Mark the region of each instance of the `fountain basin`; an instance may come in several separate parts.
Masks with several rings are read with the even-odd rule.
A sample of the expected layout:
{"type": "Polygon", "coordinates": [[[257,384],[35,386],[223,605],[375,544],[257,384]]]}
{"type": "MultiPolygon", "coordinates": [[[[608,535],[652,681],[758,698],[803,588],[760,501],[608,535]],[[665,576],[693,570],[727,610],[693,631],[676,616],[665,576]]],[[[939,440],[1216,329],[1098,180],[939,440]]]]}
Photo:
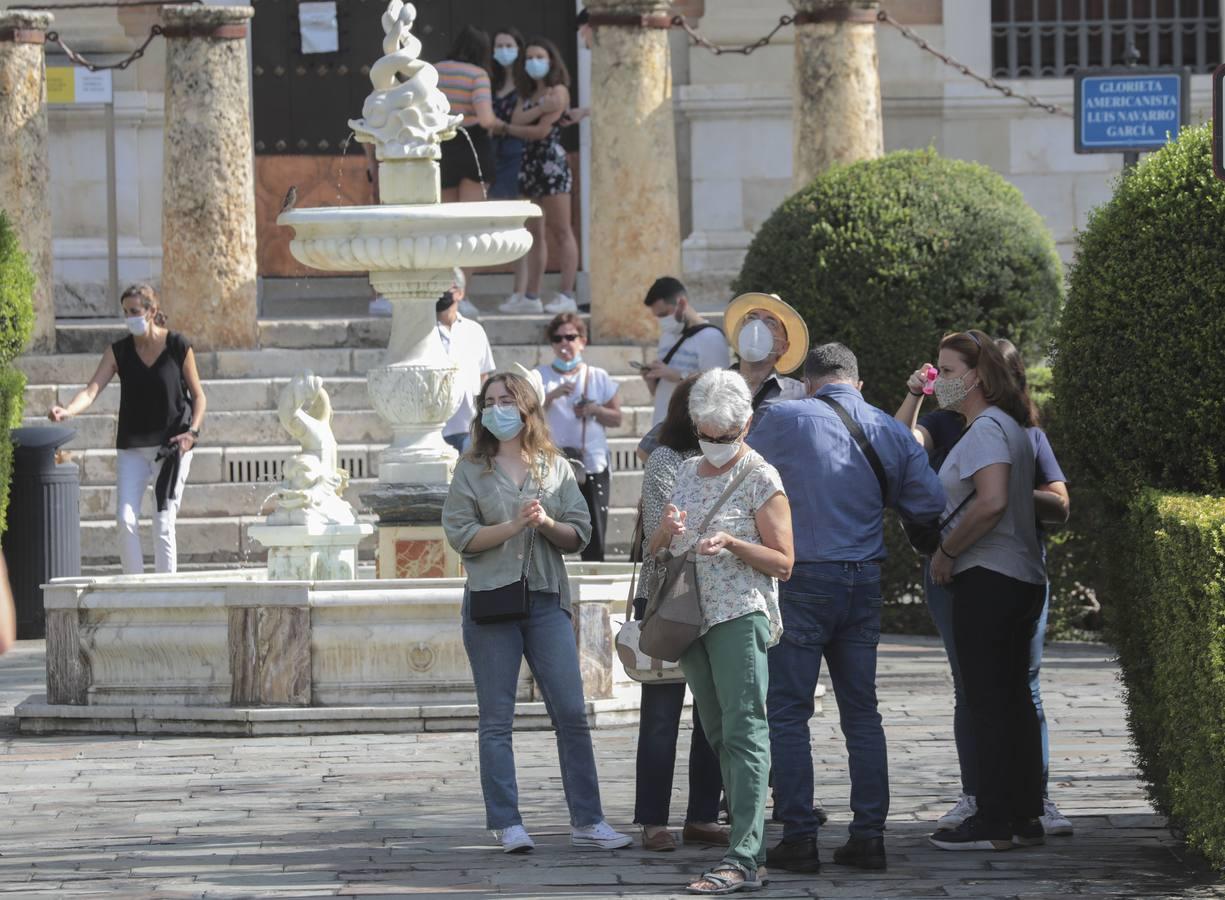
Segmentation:
{"type": "MultiPolygon", "coordinates": [[[[474,730],[477,723],[475,692],[459,628],[464,579],[320,581],[267,581],[264,571],[236,570],[202,573],[57,579],[44,588],[47,623],[47,694],[30,697],[15,711],[22,732],[229,734],[233,735],[474,730]]],[[[594,726],[636,722],[639,691],[615,660],[613,636],[622,616],[632,568],[626,564],[571,563],[570,570],[576,638],[589,717],[594,726]]],[[[524,664],[517,685],[516,728],[550,727],[540,693],[524,664]]]]}
{"type": "Polygon", "coordinates": [[[278,224],[294,227],[295,236],[290,245],[291,253],[303,264],[325,271],[399,272],[407,275],[412,271],[448,270],[456,266],[464,267],[498,265],[516,260],[530,249],[532,239],[524,224],[527,219],[541,215],[540,209],[529,201],[490,201],[469,203],[442,203],[296,209],[280,214],[278,224]]]}

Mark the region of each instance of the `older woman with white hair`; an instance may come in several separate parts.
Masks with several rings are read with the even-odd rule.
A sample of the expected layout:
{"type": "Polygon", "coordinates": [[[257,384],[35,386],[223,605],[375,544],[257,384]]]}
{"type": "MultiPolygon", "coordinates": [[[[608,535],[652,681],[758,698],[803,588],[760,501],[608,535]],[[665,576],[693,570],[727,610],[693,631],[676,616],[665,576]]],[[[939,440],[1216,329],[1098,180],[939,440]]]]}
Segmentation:
{"type": "Polygon", "coordinates": [[[765,707],[768,680],[767,649],[777,643],[783,631],[777,597],[777,580],[789,578],[794,560],[790,509],[778,472],[743,442],[752,418],[752,401],[745,380],[735,372],[714,369],[701,376],[692,388],[689,407],[702,456],[685,461],[680,467],[670,503],[650,545],[651,552],[696,553],[703,622],[701,634],[680,660],[711,746],[719,758],[731,821],[730,844],[721,862],[687,886],[692,894],[721,894],[763,887],[765,808],[770,767],[769,736],[765,707]],[[703,533],[687,524],[704,522],[715,511],[703,533]]]}

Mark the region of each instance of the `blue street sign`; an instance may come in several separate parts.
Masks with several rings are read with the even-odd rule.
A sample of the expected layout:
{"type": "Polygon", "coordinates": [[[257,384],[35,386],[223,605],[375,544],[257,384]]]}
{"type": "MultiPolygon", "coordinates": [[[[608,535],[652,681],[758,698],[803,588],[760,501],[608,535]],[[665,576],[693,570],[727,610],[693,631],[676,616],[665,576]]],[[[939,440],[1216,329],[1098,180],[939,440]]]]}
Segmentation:
{"type": "Polygon", "coordinates": [[[1101,153],[1146,152],[1158,149],[1178,134],[1180,127],[1189,120],[1190,73],[1188,69],[1156,69],[1123,68],[1102,70],[1085,70],[1075,75],[1075,149],[1077,153],[1101,153]]]}

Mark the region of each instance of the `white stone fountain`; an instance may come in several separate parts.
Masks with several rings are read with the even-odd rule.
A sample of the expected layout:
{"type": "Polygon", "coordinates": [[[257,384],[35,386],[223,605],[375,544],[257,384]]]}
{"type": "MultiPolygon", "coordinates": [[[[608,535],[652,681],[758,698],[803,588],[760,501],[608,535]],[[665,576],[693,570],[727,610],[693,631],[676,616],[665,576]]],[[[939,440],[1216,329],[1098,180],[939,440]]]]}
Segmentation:
{"type": "MultiPolygon", "coordinates": [[[[360,140],[374,143],[380,166],[381,206],[290,210],[278,220],[296,230],[291,252],[311,267],[333,271],[368,271],[373,286],[392,302],[394,313],[387,363],[367,374],[373,406],[393,425],[394,440],[380,459],[380,489],[364,498],[380,513],[380,565],[403,555],[422,563],[414,578],[334,580],[352,577],[353,547],[364,529],[338,495],[344,476],[337,469],[326,394],[319,380],[303,374],[282,395],[281,421],[303,447],[288,463],[276,511],[250,534],[270,547],[269,569],[58,579],[44,588],[47,617],[47,691],[17,706],[22,732],[217,733],[238,735],[475,729],[475,692],[459,632],[464,579],[436,523],[456,455],[441,439],[441,427],[458,406],[454,370],[434,328],[436,298],[451,285],[451,267],[492,265],[515,260],[531,246],[524,221],[540,211],[528,202],[438,203],[438,144],[457,128],[432,67],[418,59],[421,44],[409,33],[416,13],[412,5],[392,0],[383,17],[385,54],[370,71],[374,89],[353,127],[360,140]],[[388,513],[409,515],[411,524],[387,527],[388,513]]],[[[629,565],[573,563],[569,566],[576,634],[589,714],[594,724],[636,721],[638,690],[614,661],[612,637],[630,581],[629,565]]],[[[547,727],[549,719],[526,667],[518,679],[517,727],[547,727]]]]}

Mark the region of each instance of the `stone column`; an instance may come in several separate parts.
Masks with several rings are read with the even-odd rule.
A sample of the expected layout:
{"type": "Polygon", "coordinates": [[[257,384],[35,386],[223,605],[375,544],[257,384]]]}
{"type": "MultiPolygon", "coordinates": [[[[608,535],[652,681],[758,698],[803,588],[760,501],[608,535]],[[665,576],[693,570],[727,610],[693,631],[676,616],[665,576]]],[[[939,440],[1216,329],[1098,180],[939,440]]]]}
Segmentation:
{"type": "Polygon", "coordinates": [[[680,276],[680,236],[676,154],[668,32],[669,4],[663,0],[590,0],[588,7],[593,28],[591,82],[599,88],[592,94],[592,121],[590,246],[594,248],[590,264],[594,337],[602,341],[654,341],[657,331],[641,302],[653,280],[663,275],[680,276]]]}
{"type": "Polygon", "coordinates": [[[795,80],[793,91],[793,171],[795,188],[802,188],[830,165],[880,157],[883,153],[882,115],[875,28],[876,0],[790,0],[796,9],[795,80]]]}
{"type": "Polygon", "coordinates": [[[247,21],[254,13],[249,6],[163,6],[161,15],[166,37],[166,68],[162,238],[163,242],[162,296],[173,326],[202,349],[251,348],[258,343],[257,317],[255,207],[247,35],[247,21]]]}
{"type": "Polygon", "coordinates": [[[21,243],[35,277],[33,301],[35,317],[30,349],[38,353],[55,351],[55,325],[51,219],[49,197],[48,143],[44,41],[53,19],[49,13],[5,9],[0,12],[0,204],[21,243]]]}

